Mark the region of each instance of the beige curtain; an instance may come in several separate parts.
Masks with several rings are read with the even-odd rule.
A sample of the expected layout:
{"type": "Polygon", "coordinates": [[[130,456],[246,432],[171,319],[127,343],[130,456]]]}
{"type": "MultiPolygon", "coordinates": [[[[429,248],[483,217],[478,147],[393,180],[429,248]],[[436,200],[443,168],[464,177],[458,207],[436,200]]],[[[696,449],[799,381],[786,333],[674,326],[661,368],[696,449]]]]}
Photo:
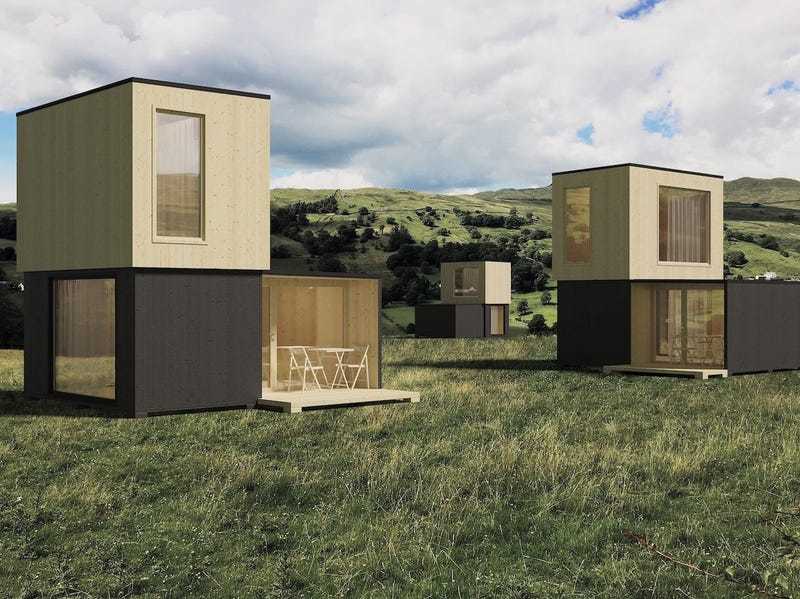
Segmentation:
{"type": "Polygon", "coordinates": [[[709,216],[710,192],[664,187],[659,187],[659,260],[669,262],[704,263],[709,262],[709,216]]]}

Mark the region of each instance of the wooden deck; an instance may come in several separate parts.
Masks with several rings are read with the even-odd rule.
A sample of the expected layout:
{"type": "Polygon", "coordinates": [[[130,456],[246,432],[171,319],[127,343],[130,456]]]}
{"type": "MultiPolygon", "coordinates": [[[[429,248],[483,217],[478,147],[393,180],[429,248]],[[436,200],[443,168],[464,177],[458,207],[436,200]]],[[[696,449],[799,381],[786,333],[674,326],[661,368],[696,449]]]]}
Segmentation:
{"type": "Polygon", "coordinates": [[[727,378],[729,372],[725,369],[708,369],[696,367],[685,367],[665,366],[656,364],[634,365],[612,365],[603,367],[603,373],[619,373],[638,374],[661,375],[682,376],[705,380],[715,377],[727,378]]]}
{"type": "Polygon", "coordinates": [[[420,401],[420,394],[416,392],[385,389],[337,389],[331,390],[303,391],[290,391],[264,392],[261,399],[257,403],[257,407],[282,411],[290,413],[298,413],[305,410],[314,409],[402,402],[416,403],[420,401]]]}

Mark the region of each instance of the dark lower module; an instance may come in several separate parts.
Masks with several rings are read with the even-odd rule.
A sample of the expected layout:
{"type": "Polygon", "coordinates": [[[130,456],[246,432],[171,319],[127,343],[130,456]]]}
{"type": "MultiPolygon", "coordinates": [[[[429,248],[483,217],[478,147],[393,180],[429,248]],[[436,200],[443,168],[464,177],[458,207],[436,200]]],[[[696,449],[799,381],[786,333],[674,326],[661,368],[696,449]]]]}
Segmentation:
{"type": "Polygon", "coordinates": [[[490,305],[484,304],[428,304],[415,306],[415,335],[420,338],[471,338],[494,337],[507,337],[509,328],[509,304],[490,305]]]}
{"type": "Polygon", "coordinates": [[[559,281],[558,316],[558,362],[565,366],[632,366],[641,371],[679,369],[718,370],[733,374],[800,368],[800,282],[756,280],[699,281],[695,280],[669,281],[559,281]]]}

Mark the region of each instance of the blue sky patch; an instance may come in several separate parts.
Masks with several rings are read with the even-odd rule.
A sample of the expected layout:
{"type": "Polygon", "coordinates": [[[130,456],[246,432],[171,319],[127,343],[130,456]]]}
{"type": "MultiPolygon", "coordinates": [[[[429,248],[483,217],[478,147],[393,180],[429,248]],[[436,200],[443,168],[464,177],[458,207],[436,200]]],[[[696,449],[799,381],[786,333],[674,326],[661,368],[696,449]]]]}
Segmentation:
{"type": "Polygon", "coordinates": [[[636,4],[617,15],[620,19],[627,20],[636,20],[652,10],[654,6],[661,2],[663,0],[639,0],[636,4]]]}
{"type": "Polygon", "coordinates": [[[658,109],[646,112],[642,121],[642,127],[648,132],[658,134],[665,138],[672,138],[679,130],[678,116],[671,102],[666,105],[658,109]]]}
{"type": "Polygon", "coordinates": [[[577,138],[583,143],[589,145],[593,145],[593,141],[594,127],[592,123],[588,123],[588,124],[581,128],[577,132],[577,138]]]}
{"type": "Polygon", "coordinates": [[[787,79],[780,83],[771,86],[768,91],[766,95],[773,95],[780,92],[800,92],[800,84],[799,84],[793,80],[789,80],[787,79]]]}

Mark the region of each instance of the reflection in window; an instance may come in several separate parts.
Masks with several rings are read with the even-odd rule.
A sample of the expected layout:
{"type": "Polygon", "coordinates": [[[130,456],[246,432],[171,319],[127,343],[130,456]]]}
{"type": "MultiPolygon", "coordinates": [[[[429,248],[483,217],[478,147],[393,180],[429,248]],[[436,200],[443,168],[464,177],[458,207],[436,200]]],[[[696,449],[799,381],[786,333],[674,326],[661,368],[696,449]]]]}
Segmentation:
{"type": "Polygon", "coordinates": [[[566,260],[571,263],[589,263],[591,258],[590,206],[590,187],[565,189],[565,226],[566,260]]]}
{"type": "Polygon", "coordinates": [[[457,297],[476,297],[479,293],[479,267],[456,267],[454,271],[453,296],[457,297]]]}
{"type": "Polygon", "coordinates": [[[697,365],[723,367],[724,360],[724,290],[720,287],[672,288],[661,286],[655,289],[656,326],[655,361],[683,365],[697,365]]]}
{"type": "Polygon", "coordinates": [[[55,391],[115,400],[115,279],[82,279],[77,280],[55,280],[53,286],[54,326],[54,350],[53,385],[55,391]]]}
{"type": "Polygon", "coordinates": [[[504,306],[500,305],[489,306],[490,312],[490,335],[505,335],[505,319],[504,306]]]}
{"type": "Polygon", "coordinates": [[[157,211],[156,218],[157,236],[197,238],[202,237],[202,180],[201,173],[202,151],[202,118],[198,116],[160,111],[156,113],[156,178],[157,211]]]}
{"type": "Polygon", "coordinates": [[[710,207],[710,192],[661,186],[659,190],[659,260],[668,262],[709,263],[710,241],[709,215],[710,207]]]}

